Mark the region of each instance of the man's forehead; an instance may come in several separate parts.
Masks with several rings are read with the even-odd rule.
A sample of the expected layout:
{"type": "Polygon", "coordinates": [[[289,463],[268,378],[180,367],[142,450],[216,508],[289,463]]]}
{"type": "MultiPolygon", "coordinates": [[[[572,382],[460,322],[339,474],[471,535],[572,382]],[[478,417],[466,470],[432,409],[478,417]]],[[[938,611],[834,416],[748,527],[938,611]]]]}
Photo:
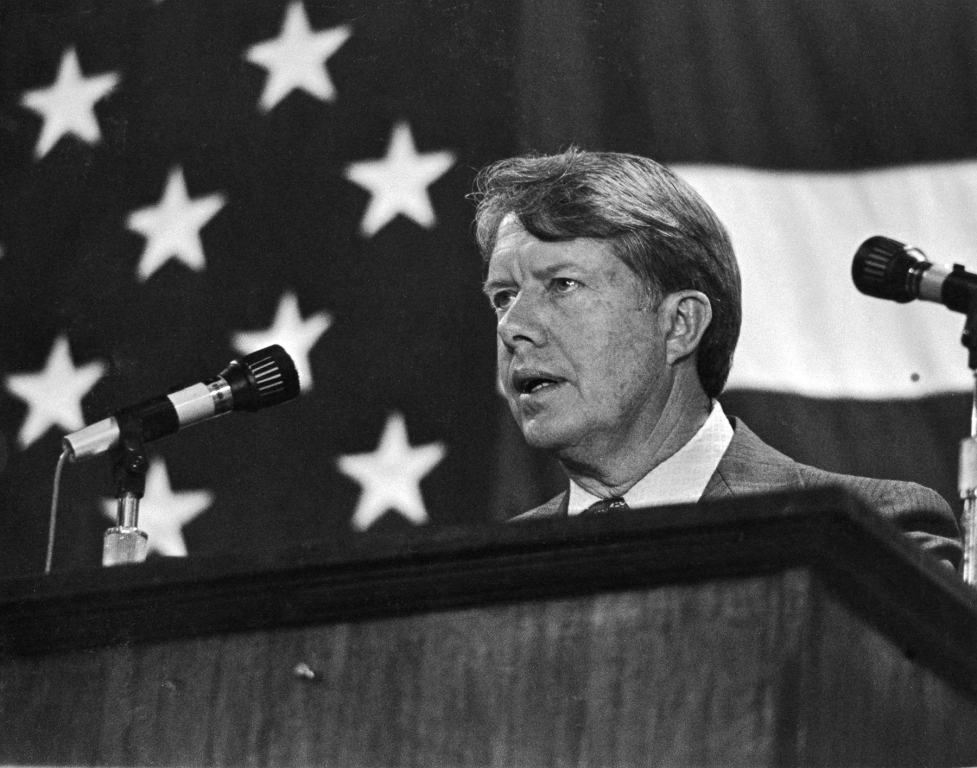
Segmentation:
{"type": "Polygon", "coordinates": [[[493,267],[503,270],[520,263],[525,267],[532,265],[542,268],[573,264],[578,267],[589,268],[607,267],[609,260],[618,261],[611,244],[607,241],[585,237],[552,241],[542,241],[526,230],[515,214],[510,213],[503,218],[497,230],[496,239],[488,263],[489,273],[494,272],[493,267]]]}
{"type": "Polygon", "coordinates": [[[535,238],[525,229],[515,213],[507,213],[499,224],[496,234],[495,243],[490,258],[500,254],[518,248],[535,238]]]}

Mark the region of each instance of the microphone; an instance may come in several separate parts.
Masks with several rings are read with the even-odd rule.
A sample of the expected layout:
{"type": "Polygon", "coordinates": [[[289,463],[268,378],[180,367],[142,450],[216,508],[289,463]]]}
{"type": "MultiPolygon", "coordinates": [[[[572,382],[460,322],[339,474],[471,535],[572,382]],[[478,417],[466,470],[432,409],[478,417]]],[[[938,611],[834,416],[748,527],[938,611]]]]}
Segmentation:
{"type": "Polygon", "coordinates": [[[903,303],[918,299],[941,303],[951,310],[964,313],[969,311],[972,297],[977,297],[977,275],[969,272],[960,263],[949,267],[931,264],[919,249],[883,236],[876,236],[868,239],[858,248],[852,264],[852,278],[858,290],[867,295],[903,303]]]}
{"type": "Polygon", "coordinates": [[[121,422],[133,418],[140,419],[143,441],[148,442],[172,434],[183,428],[233,410],[256,411],[294,399],[299,393],[299,381],[294,362],[280,345],[272,345],[231,362],[219,376],[120,410],[110,417],[65,436],[62,443],[73,461],[89,458],[106,452],[118,445],[121,435],[121,422]]]}

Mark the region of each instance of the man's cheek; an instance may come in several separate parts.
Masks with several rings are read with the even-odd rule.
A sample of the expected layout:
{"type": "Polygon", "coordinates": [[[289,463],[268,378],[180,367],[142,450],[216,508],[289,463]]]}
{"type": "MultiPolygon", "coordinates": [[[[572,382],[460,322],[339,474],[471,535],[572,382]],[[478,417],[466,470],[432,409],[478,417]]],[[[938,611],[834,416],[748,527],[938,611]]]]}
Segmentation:
{"type": "Polygon", "coordinates": [[[502,371],[502,368],[500,364],[496,379],[496,386],[497,394],[502,397],[508,399],[508,395],[506,391],[506,386],[502,371]]]}

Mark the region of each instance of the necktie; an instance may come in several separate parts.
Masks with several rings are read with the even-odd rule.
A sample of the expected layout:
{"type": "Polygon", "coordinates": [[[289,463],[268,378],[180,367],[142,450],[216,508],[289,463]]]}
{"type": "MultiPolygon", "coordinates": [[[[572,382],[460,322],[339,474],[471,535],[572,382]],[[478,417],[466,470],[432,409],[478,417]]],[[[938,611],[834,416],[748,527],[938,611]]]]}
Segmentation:
{"type": "Polygon", "coordinates": [[[612,497],[607,499],[603,499],[593,504],[584,510],[581,514],[586,515],[601,514],[609,512],[629,511],[629,507],[623,498],[619,497],[612,497]]]}

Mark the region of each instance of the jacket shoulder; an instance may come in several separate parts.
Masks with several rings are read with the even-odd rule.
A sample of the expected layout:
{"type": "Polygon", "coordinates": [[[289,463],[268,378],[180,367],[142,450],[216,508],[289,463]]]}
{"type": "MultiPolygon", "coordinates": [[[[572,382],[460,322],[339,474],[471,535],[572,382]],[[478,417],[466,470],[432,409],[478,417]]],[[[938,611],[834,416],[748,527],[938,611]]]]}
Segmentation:
{"type": "Polygon", "coordinates": [[[814,488],[828,486],[843,488],[871,509],[894,524],[925,550],[929,551],[957,568],[962,555],[959,529],[955,514],[945,499],[934,490],[913,482],[849,476],[799,465],[806,487],[814,488]]]}
{"type": "Polygon", "coordinates": [[[869,478],[830,472],[796,462],[765,443],[737,419],[730,419],[736,431],[728,453],[720,463],[717,474],[734,494],[835,487],[846,491],[870,509],[893,524],[922,548],[955,569],[963,556],[956,517],[949,505],[936,491],[912,482],[869,478]]]}

